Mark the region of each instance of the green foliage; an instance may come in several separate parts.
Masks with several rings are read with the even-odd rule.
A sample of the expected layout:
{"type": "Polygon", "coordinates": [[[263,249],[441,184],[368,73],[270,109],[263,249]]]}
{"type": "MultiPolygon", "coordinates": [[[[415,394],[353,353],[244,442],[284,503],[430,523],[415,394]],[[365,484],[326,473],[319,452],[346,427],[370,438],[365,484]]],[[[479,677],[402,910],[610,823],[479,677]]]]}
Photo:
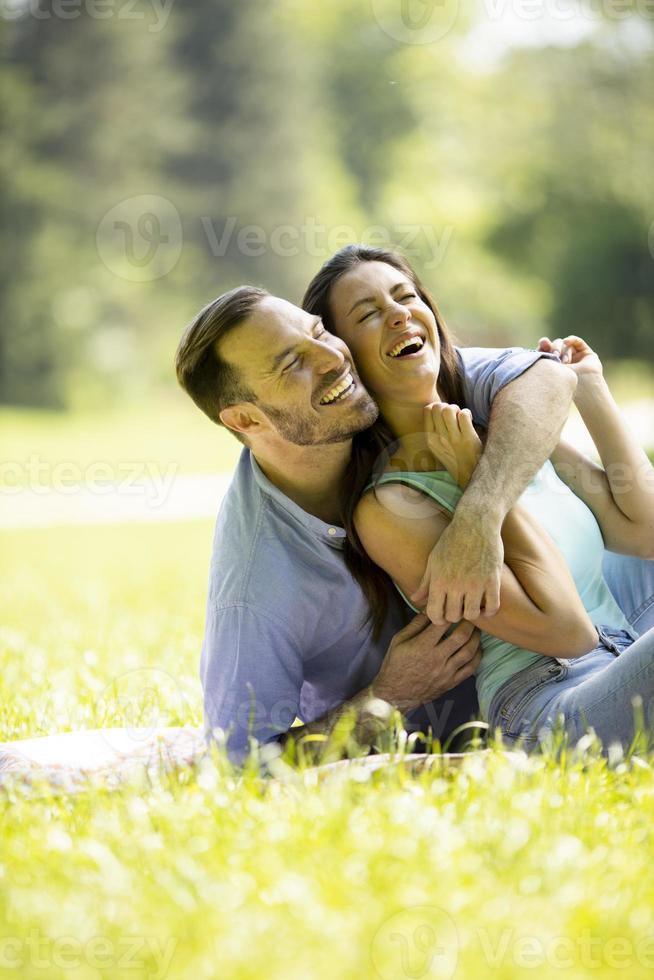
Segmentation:
{"type": "MultiPolygon", "coordinates": [[[[460,770],[439,769],[411,778],[402,766],[371,776],[367,772],[324,778],[282,770],[275,779],[261,780],[255,770],[236,776],[219,759],[193,771],[135,782],[116,791],[94,786],[76,796],[53,796],[41,787],[2,793],[3,833],[0,902],[2,954],[10,960],[21,956],[20,976],[179,978],[351,978],[410,975],[471,977],[550,978],[561,970],[574,977],[650,977],[654,953],[654,897],[651,869],[654,852],[654,772],[647,758],[609,766],[588,748],[557,763],[550,758],[471,757],[460,770]]],[[[7,739],[95,726],[104,719],[100,705],[108,686],[133,671],[145,671],[150,699],[129,706],[131,724],[199,724],[202,704],[197,669],[211,537],[210,521],[151,527],[66,528],[9,534],[12,561],[0,553],[3,670],[0,680],[0,738],[7,739]]]]}
{"type": "Polygon", "coordinates": [[[433,288],[451,326],[463,342],[531,345],[542,334],[581,332],[608,357],[647,358],[651,344],[654,274],[652,198],[654,34],[641,8],[613,17],[589,10],[597,30],[577,46],[514,48],[495,61],[470,53],[475,32],[490,27],[489,9],[402,2],[405,24],[436,18],[437,40],[403,44],[397,0],[307,6],[299,0],[186,0],[157,10],[146,0],[130,4],[130,16],[95,16],[93,4],[80,4],[74,16],[62,16],[55,0],[40,0],[0,26],[4,63],[0,71],[0,117],[12,136],[0,154],[0,212],[9,242],[0,259],[0,400],[9,404],[96,407],[173,385],[171,359],[182,327],[197,308],[221,291],[241,282],[261,283],[296,302],[318,265],[349,238],[383,239],[404,248],[433,288]],[[153,200],[168,210],[165,220],[153,200]]]}

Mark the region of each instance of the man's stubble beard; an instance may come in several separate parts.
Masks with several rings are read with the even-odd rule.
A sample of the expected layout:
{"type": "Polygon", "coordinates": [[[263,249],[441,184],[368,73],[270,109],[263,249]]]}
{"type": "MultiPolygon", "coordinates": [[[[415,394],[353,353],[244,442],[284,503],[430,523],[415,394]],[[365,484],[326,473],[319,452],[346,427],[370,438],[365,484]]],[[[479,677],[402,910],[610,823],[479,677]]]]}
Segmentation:
{"type": "Polygon", "coordinates": [[[294,445],[305,446],[327,445],[347,441],[360,432],[370,427],[378,418],[379,412],[375,403],[368,395],[363,404],[357,408],[355,417],[337,423],[330,429],[320,432],[321,424],[317,421],[311,421],[297,411],[282,409],[260,402],[256,403],[275,425],[281,437],[294,445]]]}

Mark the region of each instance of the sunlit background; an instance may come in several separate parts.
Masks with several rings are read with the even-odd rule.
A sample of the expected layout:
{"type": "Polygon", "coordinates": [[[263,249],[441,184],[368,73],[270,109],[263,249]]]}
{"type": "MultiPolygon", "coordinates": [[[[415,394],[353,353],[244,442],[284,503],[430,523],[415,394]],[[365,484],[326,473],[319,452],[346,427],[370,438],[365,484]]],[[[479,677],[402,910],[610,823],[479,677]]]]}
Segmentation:
{"type": "MultiPolygon", "coordinates": [[[[175,384],[172,356],[185,323],[217,293],[242,282],[259,284],[298,303],[309,278],[332,252],[352,239],[401,247],[428,283],[460,343],[534,346],[542,335],[582,334],[597,349],[637,439],[654,450],[654,5],[651,0],[489,0],[456,4],[443,0],[0,0],[0,112],[5,132],[0,153],[0,204],[6,244],[0,255],[0,660],[0,742],[73,730],[202,725],[202,697],[198,673],[213,522],[240,444],[205,418],[175,384]]],[[[288,980],[410,976],[503,977],[551,977],[564,962],[547,952],[567,942],[575,977],[651,977],[654,927],[651,763],[608,769],[604,761],[586,762],[591,743],[566,768],[538,759],[512,766],[500,753],[444,776],[324,785],[226,780],[211,769],[108,793],[103,788],[55,799],[0,793],[3,822],[0,959],[26,978],[122,976],[288,980]],[[436,929],[445,959],[425,968],[423,937],[436,929]],[[409,971],[399,942],[415,941],[409,971]],[[579,940],[593,942],[590,961],[579,940]]],[[[583,426],[573,417],[569,434],[584,445],[583,426]]]]}
{"type": "Polygon", "coordinates": [[[644,1],[485,0],[477,5],[417,0],[311,3],[300,0],[129,0],[2,0],[2,111],[7,135],[0,161],[5,243],[0,268],[0,356],[6,520],[33,521],[84,514],[84,488],[105,482],[105,501],[88,505],[107,513],[136,505],[110,501],[109,485],[127,484],[126,464],[133,463],[133,485],[153,484],[147,461],[165,482],[148,516],[214,507],[218,483],[178,483],[180,478],[230,469],[238,446],[204,418],[175,386],[171,360],[183,326],[200,306],[235,283],[257,283],[296,302],[321,262],[347,240],[389,243],[403,247],[431,288],[460,343],[533,346],[541,335],[583,334],[604,358],[622,404],[637,403],[631,414],[643,441],[653,432],[651,362],[654,328],[654,9],[644,1]],[[37,505],[15,490],[43,488],[37,505]],[[46,486],[68,491],[49,497],[46,486]]]}

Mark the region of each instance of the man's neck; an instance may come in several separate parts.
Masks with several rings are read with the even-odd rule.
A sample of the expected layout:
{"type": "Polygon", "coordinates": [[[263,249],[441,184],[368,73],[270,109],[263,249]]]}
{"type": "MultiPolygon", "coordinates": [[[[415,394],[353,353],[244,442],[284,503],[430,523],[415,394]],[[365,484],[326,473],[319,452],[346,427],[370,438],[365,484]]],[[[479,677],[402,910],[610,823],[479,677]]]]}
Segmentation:
{"type": "Polygon", "coordinates": [[[259,448],[254,453],[255,459],[267,478],[280,490],[306,512],[328,523],[339,523],[341,518],[340,504],[343,478],[350,458],[352,446],[351,440],[337,443],[305,447],[285,443],[282,447],[275,447],[273,451],[259,448]]]}

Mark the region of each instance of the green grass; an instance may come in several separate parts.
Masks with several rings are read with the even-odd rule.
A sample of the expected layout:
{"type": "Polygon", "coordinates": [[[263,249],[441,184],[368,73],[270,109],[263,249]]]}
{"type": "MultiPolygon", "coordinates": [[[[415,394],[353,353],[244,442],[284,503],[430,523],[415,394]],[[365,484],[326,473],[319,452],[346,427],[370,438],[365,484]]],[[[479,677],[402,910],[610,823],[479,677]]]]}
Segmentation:
{"type": "Polygon", "coordinates": [[[33,409],[0,408],[0,430],[3,447],[3,465],[0,469],[0,484],[27,485],[30,479],[29,459],[34,457],[39,465],[36,478],[39,484],[50,485],[57,479],[58,468],[67,463],[74,466],[78,481],[90,475],[89,468],[98,463],[109,467],[108,478],[104,470],[102,476],[118,482],[125,473],[125,464],[146,463],[160,472],[185,473],[209,473],[232,470],[241,448],[238,442],[223,428],[215,425],[195,407],[188,397],[180,391],[154,401],[95,412],[55,412],[33,409]]]}
{"type": "MultiPolygon", "coordinates": [[[[96,788],[68,798],[11,792],[2,798],[0,977],[20,957],[20,977],[113,978],[162,977],[199,980],[360,980],[364,978],[451,977],[484,980],[489,977],[650,977],[654,960],[654,776],[647,761],[610,768],[601,760],[520,758],[518,766],[496,752],[484,760],[472,757],[458,773],[433,772],[410,778],[401,769],[357,780],[332,777],[320,783],[291,772],[274,781],[233,774],[216,765],[111,791],[96,788]]],[[[0,737],[6,739],[126,721],[103,712],[103,691],[139,670],[156,701],[132,703],[130,721],[199,724],[202,704],[197,672],[212,522],[174,525],[16,531],[7,534],[0,564],[3,655],[0,737]]]]}

